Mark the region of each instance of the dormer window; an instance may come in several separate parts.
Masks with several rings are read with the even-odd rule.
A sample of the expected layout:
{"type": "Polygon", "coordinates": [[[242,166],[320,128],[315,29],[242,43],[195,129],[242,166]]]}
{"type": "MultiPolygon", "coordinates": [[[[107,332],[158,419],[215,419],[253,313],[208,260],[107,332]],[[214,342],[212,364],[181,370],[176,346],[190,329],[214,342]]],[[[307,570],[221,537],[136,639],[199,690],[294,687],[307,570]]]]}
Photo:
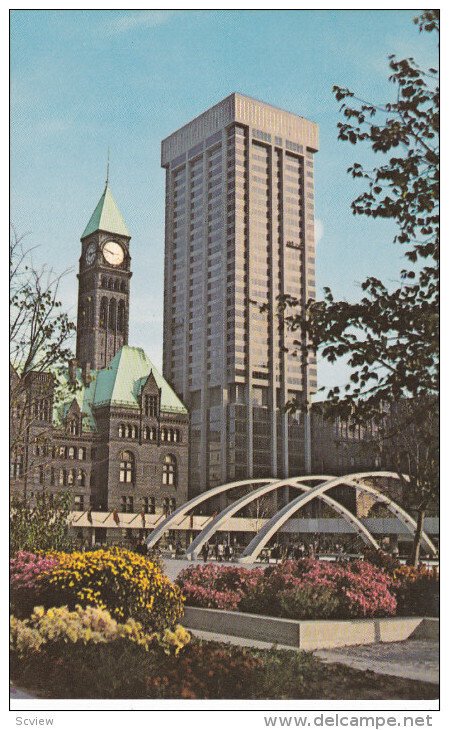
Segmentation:
{"type": "Polygon", "coordinates": [[[145,416],[156,417],[158,416],[158,406],[159,408],[158,400],[159,400],[157,395],[145,395],[145,416]]]}

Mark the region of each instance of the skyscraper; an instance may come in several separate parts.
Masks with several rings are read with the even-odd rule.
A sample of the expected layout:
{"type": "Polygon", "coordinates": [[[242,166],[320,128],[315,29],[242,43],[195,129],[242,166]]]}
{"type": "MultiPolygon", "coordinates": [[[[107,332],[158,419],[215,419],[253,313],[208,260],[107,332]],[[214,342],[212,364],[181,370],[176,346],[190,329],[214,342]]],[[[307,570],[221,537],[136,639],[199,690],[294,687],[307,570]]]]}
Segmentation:
{"type": "Polygon", "coordinates": [[[302,309],[309,298],[315,297],[315,261],[313,157],[318,148],[318,127],[311,121],[235,92],[162,141],[162,165],[166,170],[165,282],[164,303],[164,374],[191,411],[190,491],[194,493],[235,478],[293,475],[310,468],[304,447],[308,433],[300,417],[286,416],[284,403],[294,397],[305,403],[316,387],[316,369],[313,357],[306,358],[297,342],[298,334],[287,331],[277,315],[277,297],[287,293],[297,298],[302,309]]]}

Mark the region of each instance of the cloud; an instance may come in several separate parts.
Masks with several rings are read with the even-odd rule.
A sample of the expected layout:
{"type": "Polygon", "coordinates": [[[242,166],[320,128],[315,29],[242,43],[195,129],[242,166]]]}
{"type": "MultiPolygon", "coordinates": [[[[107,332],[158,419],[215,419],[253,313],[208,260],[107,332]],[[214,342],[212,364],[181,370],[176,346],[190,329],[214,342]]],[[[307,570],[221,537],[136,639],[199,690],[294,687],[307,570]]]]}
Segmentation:
{"type": "Polygon", "coordinates": [[[319,244],[318,243],[322,238],[324,234],[324,227],[323,223],[320,219],[316,219],[315,222],[315,244],[319,244]]]}
{"type": "Polygon", "coordinates": [[[169,10],[137,10],[123,14],[118,14],[114,13],[115,17],[106,23],[105,31],[111,35],[116,35],[140,28],[152,28],[166,23],[173,16],[173,11],[169,10]]]}

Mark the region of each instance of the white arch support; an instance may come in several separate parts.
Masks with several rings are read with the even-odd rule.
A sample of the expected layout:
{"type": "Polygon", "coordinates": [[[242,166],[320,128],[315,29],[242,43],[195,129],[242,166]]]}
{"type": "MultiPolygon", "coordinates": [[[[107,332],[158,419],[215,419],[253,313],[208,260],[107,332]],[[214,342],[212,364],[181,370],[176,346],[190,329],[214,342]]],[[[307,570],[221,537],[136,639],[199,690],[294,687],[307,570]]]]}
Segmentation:
{"type": "MultiPolygon", "coordinates": [[[[323,483],[337,479],[336,477],[320,475],[309,475],[297,478],[281,480],[264,486],[244,496],[221,511],[212,521],[207,524],[187,549],[186,554],[187,559],[195,559],[202,547],[220,528],[226,521],[241,509],[255,500],[273,491],[286,486],[295,488],[307,492],[313,489],[305,483],[319,480],[323,483]]],[[[371,545],[375,550],[379,549],[378,543],[360,520],[341,504],[325,494],[320,494],[317,498],[321,499],[330,506],[347,521],[366,543],[371,545]]]]}
{"type": "MultiPolygon", "coordinates": [[[[378,492],[375,488],[362,484],[358,480],[366,478],[376,478],[381,477],[398,479],[398,474],[391,472],[369,472],[354,474],[330,480],[320,484],[301,495],[288,504],[269,520],[265,524],[249,544],[238,562],[253,562],[270,539],[282,526],[292,516],[303,506],[315,498],[333,488],[342,485],[354,488],[359,491],[371,494],[377,502],[384,503],[397,518],[405,525],[409,532],[413,533],[416,528],[416,523],[403,509],[387,496],[378,492]]],[[[432,552],[436,554],[436,549],[429,537],[423,533],[421,542],[428,546],[432,552]]]]}
{"type": "Polygon", "coordinates": [[[218,486],[196,496],[178,508],[161,522],[148,536],[146,543],[149,548],[154,546],[168,529],[170,529],[175,525],[179,525],[180,520],[184,518],[190,510],[213,497],[235,488],[243,486],[250,485],[273,483],[279,480],[272,478],[262,478],[260,479],[250,479],[242,480],[218,486]]]}

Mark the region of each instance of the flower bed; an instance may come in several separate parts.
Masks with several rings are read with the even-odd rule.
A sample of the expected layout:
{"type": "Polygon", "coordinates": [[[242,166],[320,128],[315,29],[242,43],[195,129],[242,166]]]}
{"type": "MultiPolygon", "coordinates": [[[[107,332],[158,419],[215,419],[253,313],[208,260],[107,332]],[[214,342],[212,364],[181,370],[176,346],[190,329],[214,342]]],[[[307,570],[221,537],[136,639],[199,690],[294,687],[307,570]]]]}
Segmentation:
{"type": "Polygon", "coordinates": [[[11,588],[13,614],[19,617],[27,616],[35,605],[41,605],[47,608],[66,606],[73,611],[77,605],[90,606],[108,610],[115,619],[122,621],[132,618],[140,622],[146,630],[161,630],[172,627],[177,624],[183,613],[183,601],[179,587],[173,584],[154,563],[145,557],[124,549],[112,548],[90,552],[76,552],[72,553],[56,552],[42,556],[20,553],[11,560],[11,588]]]}
{"type": "Polygon", "coordinates": [[[153,642],[148,650],[139,644],[121,637],[107,642],[77,641],[47,643],[39,652],[31,651],[25,660],[17,661],[15,654],[11,664],[13,682],[35,695],[48,698],[111,699],[326,699],[424,699],[438,698],[438,686],[394,677],[386,677],[342,666],[325,664],[309,653],[272,650],[256,650],[193,639],[176,655],[173,650],[167,651],[157,642],[153,642]]]}
{"type": "Polygon", "coordinates": [[[400,615],[433,615],[428,598],[430,589],[437,590],[438,584],[436,576],[423,569],[396,569],[392,574],[370,562],[359,560],[341,563],[333,563],[307,558],[296,561],[290,560],[274,566],[252,569],[211,565],[190,566],[181,572],[176,581],[185,596],[187,605],[208,608],[214,608],[296,619],[362,618],[400,615]]]}

